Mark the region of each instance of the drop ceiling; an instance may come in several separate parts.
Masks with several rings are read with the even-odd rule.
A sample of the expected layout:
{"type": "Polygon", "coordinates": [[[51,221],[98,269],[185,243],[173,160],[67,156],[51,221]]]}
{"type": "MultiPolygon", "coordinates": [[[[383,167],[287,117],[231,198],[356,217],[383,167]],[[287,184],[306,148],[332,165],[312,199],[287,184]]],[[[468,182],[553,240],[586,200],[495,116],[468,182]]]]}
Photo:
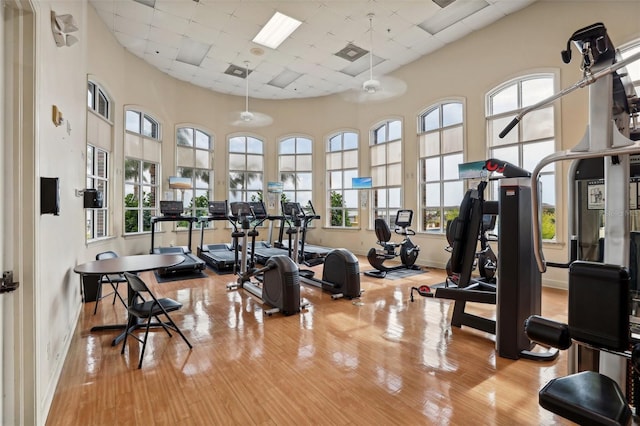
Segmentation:
{"type": "Polygon", "coordinates": [[[100,17],[122,46],[158,69],[176,78],[216,92],[241,96],[245,95],[245,66],[249,62],[250,97],[268,99],[290,99],[323,96],[359,88],[369,77],[369,52],[373,51],[373,76],[382,76],[531,4],[536,0],[292,0],[287,1],[237,0],[90,0],[100,17]],[[252,40],[276,10],[303,22],[295,32],[275,50],[255,44],[252,40]],[[370,33],[369,13],[374,14],[370,33]]]}

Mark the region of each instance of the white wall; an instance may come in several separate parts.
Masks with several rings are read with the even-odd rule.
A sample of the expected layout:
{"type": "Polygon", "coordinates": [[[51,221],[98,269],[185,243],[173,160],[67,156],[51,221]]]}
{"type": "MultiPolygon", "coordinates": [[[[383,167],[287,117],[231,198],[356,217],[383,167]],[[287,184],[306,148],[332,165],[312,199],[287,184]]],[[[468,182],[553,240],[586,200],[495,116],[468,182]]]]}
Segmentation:
{"type": "MultiPolygon", "coordinates": [[[[82,199],[75,196],[75,190],[85,187],[86,151],[85,127],[86,115],[86,74],[87,22],[86,15],[87,3],[83,1],[39,1],[36,5],[36,94],[36,111],[35,176],[59,178],[60,212],[58,216],[36,214],[35,222],[36,232],[35,256],[37,264],[34,289],[36,318],[35,329],[35,352],[37,424],[45,422],[48,410],[77,320],[81,304],[79,288],[79,276],[73,272],[73,267],[84,260],[84,211],[82,207],[82,199]],[[52,10],[59,14],[72,14],[80,26],[76,34],[80,41],[71,47],[57,47],[52,36],[50,14],[52,10]],[[55,126],[52,120],[52,108],[54,104],[62,111],[64,120],[61,126],[55,126]]],[[[39,191],[35,191],[36,206],[39,206],[39,191]]]]}

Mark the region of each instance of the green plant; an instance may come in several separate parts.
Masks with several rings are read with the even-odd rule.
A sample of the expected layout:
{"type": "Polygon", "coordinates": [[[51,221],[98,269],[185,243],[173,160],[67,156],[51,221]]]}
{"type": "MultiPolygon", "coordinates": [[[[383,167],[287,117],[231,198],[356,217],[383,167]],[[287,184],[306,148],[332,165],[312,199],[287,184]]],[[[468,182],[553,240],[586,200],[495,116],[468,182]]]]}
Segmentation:
{"type": "Polygon", "coordinates": [[[335,191],[331,191],[330,195],[331,217],[331,226],[342,226],[351,227],[351,221],[348,215],[345,215],[343,195],[335,191]],[[344,218],[344,226],[343,223],[343,216],[344,218]]]}
{"type": "Polygon", "coordinates": [[[541,222],[542,228],[542,238],[546,240],[550,240],[554,238],[556,233],[555,208],[544,208],[542,214],[541,222]]]}

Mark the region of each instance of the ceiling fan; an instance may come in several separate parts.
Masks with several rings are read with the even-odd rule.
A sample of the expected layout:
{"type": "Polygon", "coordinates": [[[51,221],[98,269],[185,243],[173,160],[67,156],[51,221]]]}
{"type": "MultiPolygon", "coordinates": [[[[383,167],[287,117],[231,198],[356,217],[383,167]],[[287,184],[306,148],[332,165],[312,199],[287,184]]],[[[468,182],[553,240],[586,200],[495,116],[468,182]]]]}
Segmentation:
{"type": "Polygon", "coordinates": [[[261,127],[269,125],[273,122],[273,118],[266,114],[258,112],[253,112],[249,111],[249,76],[250,72],[249,67],[249,62],[245,61],[245,102],[245,107],[244,111],[232,113],[232,118],[231,125],[241,127],[261,127]]]}
{"type": "Polygon", "coordinates": [[[348,101],[353,102],[358,102],[379,101],[389,99],[401,95],[406,92],[407,86],[405,82],[395,77],[385,76],[374,78],[373,71],[373,23],[374,13],[369,13],[367,16],[369,20],[370,48],[369,55],[369,69],[368,78],[359,88],[347,90],[344,94],[343,98],[348,101]]]}

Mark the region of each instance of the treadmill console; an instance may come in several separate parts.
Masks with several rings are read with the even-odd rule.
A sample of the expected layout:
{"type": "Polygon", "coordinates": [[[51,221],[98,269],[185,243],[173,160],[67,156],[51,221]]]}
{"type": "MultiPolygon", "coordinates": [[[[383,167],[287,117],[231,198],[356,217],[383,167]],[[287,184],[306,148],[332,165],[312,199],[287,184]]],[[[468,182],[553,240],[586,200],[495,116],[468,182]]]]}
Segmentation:
{"type": "Polygon", "coordinates": [[[183,214],[184,209],[182,201],[160,201],[160,211],[163,215],[168,216],[179,216],[183,214]]]}
{"type": "Polygon", "coordinates": [[[303,212],[299,202],[285,202],[283,204],[282,202],[282,207],[283,215],[290,217],[296,217],[303,216],[303,212]]]}
{"type": "Polygon", "coordinates": [[[253,202],[249,202],[250,208],[252,209],[254,217],[257,220],[264,220],[268,217],[264,202],[260,201],[251,201],[253,202]]]}
{"type": "Polygon", "coordinates": [[[242,216],[246,217],[247,216],[253,216],[254,214],[251,207],[249,203],[245,202],[233,202],[230,204],[231,212],[232,216],[236,219],[238,219],[242,216]]]}
{"type": "Polygon", "coordinates": [[[227,201],[209,201],[208,206],[209,213],[212,220],[224,220],[227,218],[228,210],[227,205],[227,201]]]}

